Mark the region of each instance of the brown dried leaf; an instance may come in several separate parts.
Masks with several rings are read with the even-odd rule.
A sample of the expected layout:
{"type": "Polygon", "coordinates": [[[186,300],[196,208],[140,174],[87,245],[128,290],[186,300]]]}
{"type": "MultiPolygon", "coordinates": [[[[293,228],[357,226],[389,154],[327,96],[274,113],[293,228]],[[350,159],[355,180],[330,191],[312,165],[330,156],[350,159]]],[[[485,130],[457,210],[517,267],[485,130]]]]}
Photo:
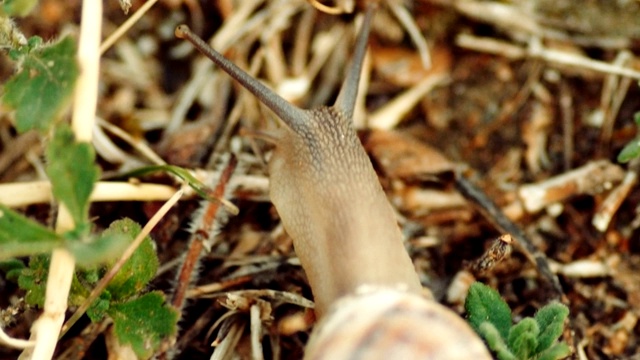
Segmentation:
{"type": "Polygon", "coordinates": [[[426,176],[436,174],[453,170],[454,164],[446,158],[437,150],[426,144],[399,132],[391,131],[375,130],[370,133],[364,145],[366,149],[370,152],[387,176],[392,178],[411,179],[420,179],[426,176]]]}
{"type": "Polygon", "coordinates": [[[447,73],[451,70],[452,56],[448,48],[442,46],[431,49],[432,67],[428,69],[424,68],[419,54],[414,50],[398,47],[385,47],[372,44],[370,52],[372,56],[374,69],[381,77],[395,85],[401,87],[414,86],[429,75],[447,73]]]}

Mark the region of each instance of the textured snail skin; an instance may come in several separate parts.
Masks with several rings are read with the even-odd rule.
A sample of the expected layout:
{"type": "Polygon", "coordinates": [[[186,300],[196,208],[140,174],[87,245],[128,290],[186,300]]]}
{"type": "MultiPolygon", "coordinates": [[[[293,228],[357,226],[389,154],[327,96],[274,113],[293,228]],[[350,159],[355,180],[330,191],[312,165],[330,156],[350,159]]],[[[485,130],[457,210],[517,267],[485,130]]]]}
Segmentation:
{"type": "Polygon", "coordinates": [[[420,296],[423,290],[410,257],[406,251],[394,211],[387,199],[371,163],[355,131],[352,120],[370,25],[376,3],[371,3],[367,10],[361,31],[356,42],[354,59],[334,106],[305,110],[295,107],[211,48],[184,25],[176,28],[176,36],[187,39],[273,111],[283,121],[283,127],[263,136],[276,145],[269,164],[271,198],[287,231],[293,239],[295,250],[307,275],[316,303],[316,312],[320,321],[313,333],[306,351],[306,359],[345,359],[491,359],[481,340],[461,318],[444,306],[420,296]]]}
{"type": "Polygon", "coordinates": [[[474,360],[492,359],[486,347],[466,322],[451,310],[436,302],[405,291],[388,288],[361,286],[356,293],[338,300],[315,328],[307,345],[304,359],[309,360],[359,360],[393,359],[474,360]]]}

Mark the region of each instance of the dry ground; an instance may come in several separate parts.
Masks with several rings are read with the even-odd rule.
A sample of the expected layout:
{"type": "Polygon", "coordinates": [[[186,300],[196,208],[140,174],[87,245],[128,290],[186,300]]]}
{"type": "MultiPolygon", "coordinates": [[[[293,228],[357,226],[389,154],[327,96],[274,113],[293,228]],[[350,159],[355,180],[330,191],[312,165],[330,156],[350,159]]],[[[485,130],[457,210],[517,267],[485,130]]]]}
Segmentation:
{"type": "MultiPolygon", "coordinates": [[[[441,301],[461,311],[459,295],[445,296],[456,274],[485,251],[505,230],[494,215],[485,216],[487,204],[461,197],[451,169],[456,168],[526,234],[526,239],[517,238],[514,253],[477,278],[498,289],[519,317],[530,315],[552,298],[561,298],[570,308],[571,321],[565,339],[578,348],[576,357],[592,359],[627,359],[640,352],[640,229],[640,191],[637,184],[638,163],[617,164],[616,155],[638,133],[632,117],[639,108],[637,78],[618,76],[621,69],[639,68],[635,56],[640,36],[640,3],[628,1],[554,1],[544,0],[489,2],[483,1],[424,0],[407,2],[408,13],[430,45],[431,70],[424,70],[416,45],[386,5],[377,13],[371,37],[365,101],[357,120],[362,140],[399,215],[409,251],[424,281],[441,301]],[[538,257],[554,273],[541,271],[525,241],[540,250],[538,257]]],[[[266,357],[300,358],[313,318],[310,312],[286,299],[284,295],[311,297],[302,269],[297,265],[291,243],[267,198],[264,159],[269,156],[270,146],[238,131],[274,127],[269,114],[245,92],[213,68],[199,70],[207,60],[172,35],[176,25],[186,23],[205,38],[212,37],[245,1],[161,1],[103,56],[98,117],[147,144],[166,162],[190,168],[218,169],[225,155],[234,151],[240,163],[231,182],[236,187],[228,197],[241,211],[229,219],[196,272],[195,287],[214,283],[216,291],[188,300],[177,344],[185,359],[209,358],[211,342],[239,331],[237,350],[244,358],[250,355],[248,307],[257,303],[265,317],[263,346],[266,357]],[[220,305],[230,291],[239,299],[232,310],[220,305]]],[[[300,107],[332,102],[352,47],[353,15],[336,16],[319,13],[303,0],[269,1],[254,10],[215,40],[219,50],[278,89],[285,89],[300,107]],[[308,89],[300,85],[303,75],[309,75],[308,89]]],[[[150,286],[172,295],[177,259],[187,251],[189,219],[199,202],[187,199],[171,211],[153,232],[164,270],[150,286]]],[[[40,138],[16,135],[7,116],[1,118],[0,182],[6,183],[34,179],[33,157],[42,156],[40,138]],[[19,153],[6,161],[10,149],[19,149],[19,153]]],[[[78,26],[80,1],[43,0],[35,13],[19,22],[24,33],[49,39],[78,26]]],[[[81,321],[59,345],[59,358],[104,358],[103,328],[81,321]]],[[[110,176],[152,161],[108,129],[104,133],[121,152],[97,148],[103,173],[110,176]]],[[[118,201],[92,204],[97,230],[126,215],[144,224],[161,203],[118,201]]],[[[126,18],[115,1],[107,1],[104,34],[111,34],[126,18]]],[[[16,315],[11,335],[25,338],[36,311],[29,308],[16,315]]],[[[12,284],[0,282],[3,308],[22,295],[12,284]]],[[[49,205],[28,206],[23,211],[46,222],[49,205]]],[[[4,56],[0,63],[3,79],[12,73],[4,56]]],[[[0,358],[14,358],[17,353],[0,348],[0,358]]],[[[170,177],[155,177],[143,181],[171,183],[170,177]]],[[[134,12],[142,5],[136,1],[130,12],[134,12]]]]}

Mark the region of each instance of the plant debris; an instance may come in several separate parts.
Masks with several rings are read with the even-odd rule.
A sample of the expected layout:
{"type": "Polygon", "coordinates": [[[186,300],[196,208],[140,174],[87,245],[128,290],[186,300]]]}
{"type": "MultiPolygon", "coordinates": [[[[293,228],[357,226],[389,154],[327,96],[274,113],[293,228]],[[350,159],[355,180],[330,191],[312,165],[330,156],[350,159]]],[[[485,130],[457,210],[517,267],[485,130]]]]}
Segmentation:
{"type": "MultiPolygon", "coordinates": [[[[370,37],[370,62],[365,65],[355,117],[359,133],[399,218],[408,249],[424,285],[431,289],[435,298],[464,315],[462,305],[473,277],[499,291],[518,319],[530,316],[555,297],[569,308],[570,330],[562,336],[578,359],[623,359],[640,353],[640,192],[637,159],[621,165],[616,157],[630,141],[637,141],[634,113],[640,111],[639,67],[640,3],[625,1],[526,1],[428,0],[409,2],[382,0],[370,37]],[[507,232],[510,242],[495,240],[507,232]],[[481,195],[470,202],[469,192],[481,195]]],[[[352,50],[355,15],[327,15],[304,0],[234,1],[197,2],[176,0],[156,3],[119,38],[103,50],[94,145],[102,173],[110,179],[146,165],[177,165],[194,171],[196,178],[218,178],[230,153],[239,162],[224,194],[240,209],[200,254],[199,265],[190,264],[191,274],[182,274],[179,297],[183,310],[176,342],[164,344],[180,359],[205,359],[218,357],[300,359],[314,321],[310,290],[291,243],[268,199],[268,177],[265,166],[273,147],[262,139],[278,126],[273,115],[187,44],[173,37],[175,26],[185,22],[233,62],[303,108],[329,103],[336,95],[352,50]]],[[[47,143],[31,133],[17,134],[14,117],[5,110],[0,123],[0,202],[46,225],[51,215],[50,197],[29,190],[21,202],[11,203],[9,185],[42,180],[42,156],[47,143]]],[[[171,297],[179,264],[186,253],[197,203],[192,196],[169,211],[152,232],[161,265],[149,288],[171,297]]],[[[176,186],[176,180],[167,174],[134,179],[164,190],[151,196],[134,191],[95,195],[89,210],[95,228],[104,230],[114,220],[128,217],[144,225],[176,186]]],[[[90,324],[80,319],[58,343],[57,359],[100,358],[123,351],[108,323],[90,324]]],[[[22,33],[48,40],[76,30],[80,2],[42,1],[32,14],[16,22],[22,33]]],[[[25,293],[6,278],[7,269],[0,268],[1,328],[12,338],[27,339],[38,310],[24,304],[25,293]]],[[[144,6],[140,2],[106,1],[103,40],[144,6]]],[[[13,74],[8,60],[0,59],[0,74],[4,80],[13,74]]],[[[335,1],[336,9],[360,8],[360,1],[335,1]]],[[[20,351],[0,346],[0,358],[15,358],[20,351]]]]}

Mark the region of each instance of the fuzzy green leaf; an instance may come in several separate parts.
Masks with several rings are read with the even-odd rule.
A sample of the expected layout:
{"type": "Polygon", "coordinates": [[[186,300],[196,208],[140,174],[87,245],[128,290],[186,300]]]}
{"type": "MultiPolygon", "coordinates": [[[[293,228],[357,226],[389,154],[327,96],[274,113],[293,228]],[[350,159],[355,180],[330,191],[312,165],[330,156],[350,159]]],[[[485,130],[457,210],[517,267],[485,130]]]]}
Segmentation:
{"type": "Polygon", "coordinates": [[[91,241],[87,242],[81,241],[71,241],[67,242],[67,247],[73,254],[76,259],[79,266],[86,267],[108,262],[119,257],[130,243],[130,238],[117,234],[106,234],[104,233],[91,241]]]}
{"type": "Polygon", "coordinates": [[[111,295],[108,290],[104,290],[100,295],[90,306],[87,310],[87,315],[92,322],[96,323],[102,321],[104,317],[107,313],[110,308],[111,300],[112,300],[111,295]]]}
{"type": "Polygon", "coordinates": [[[159,292],[151,292],[131,301],[125,303],[112,305],[108,312],[114,321],[114,327],[115,333],[119,340],[123,344],[130,344],[136,354],[140,358],[148,358],[153,354],[160,344],[163,338],[174,335],[177,330],[178,311],[164,304],[164,296],[159,292]]]}
{"type": "MultiPolygon", "coordinates": [[[[107,287],[116,301],[120,301],[138,293],[146,287],[149,282],[155,275],[159,265],[159,261],[150,237],[148,235],[136,250],[131,257],[123,266],[107,287]]],[[[141,229],[140,225],[130,219],[125,218],[114,222],[110,226],[104,233],[105,236],[120,236],[129,239],[129,243],[140,233],[141,229]]]]}
{"type": "Polygon", "coordinates": [[[528,359],[536,354],[536,349],[538,345],[538,336],[540,333],[540,329],[537,322],[533,318],[527,317],[522,320],[511,328],[509,333],[508,344],[510,351],[519,359],[528,359]]]}
{"type": "Polygon", "coordinates": [[[475,282],[471,286],[464,305],[468,315],[468,320],[472,327],[478,332],[481,325],[487,321],[494,325],[494,326],[505,341],[508,337],[512,322],[511,317],[511,311],[507,303],[503,300],[498,292],[491,288],[479,282],[475,282]]]}
{"type": "MultiPolygon", "coordinates": [[[[44,303],[46,288],[46,284],[50,262],[50,257],[47,253],[46,255],[38,255],[30,257],[29,266],[16,271],[11,275],[17,277],[18,286],[22,289],[26,291],[26,295],[25,300],[27,304],[42,308],[44,303]]],[[[80,280],[78,277],[78,272],[76,272],[73,277],[69,294],[68,301],[69,305],[73,306],[77,306],[84,302],[90,291],[82,284],[86,283],[85,279],[80,280]]]]}
{"type": "Polygon", "coordinates": [[[541,308],[535,315],[535,319],[540,329],[540,333],[539,342],[536,353],[539,353],[549,348],[562,334],[564,327],[564,322],[569,313],[569,309],[564,305],[558,302],[553,302],[541,308]]]}
{"type": "Polygon", "coordinates": [[[46,152],[48,162],[46,172],[52,184],[52,191],[54,196],[67,207],[74,221],[78,233],[88,233],[89,229],[88,211],[89,197],[99,176],[99,168],[94,164],[95,154],[90,144],[76,142],[73,133],[69,127],[61,126],[56,129],[54,136],[49,145],[46,152]]]}
{"type": "Polygon", "coordinates": [[[0,262],[0,272],[6,273],[5,277],[7,280],[16,282],[22,270],[26,268],[25,264],[20,260],[12,258],[0,262]]]}
{"type": "Polygon", "coordinates": [[[500,360],[517,360],[516,356],[510,351],[504,339],[496,328],[492,323],[488,322],[484,322],[479,326],[478,331],[482,338],[486,341],[488,346],[496,355],[500,360]]]}
{"type": "Polygon", "coordinates": [[[5,259],[13,257],[33,255],[41,253],[47,253],[57,247],[61,246],[63,242],[61,237],[51,230],[25,217],[3,205],[0,205],[0,259],[5,259]]]}
{"type": "Polygon", "coordinates": [[[40,255],[30,257],[29,267],[22,270],[18,278],[18,284],[20,288],[26,291],[25,302],[30,305],[42,308],[45,298],[46,282],[50,261],[49,256],[40,255]]]}
{"type": "Polygon", "coordinates": [[[72,280],[71,287],[69,292],[68,303],[71,306],[78,306],[82,304],[88,297],[90,293],[90,289],[86,286],[86,281],[80,279],[79,275],[83,275],[76,270],[74,273],[72,280]]]}
{"type": "Polygon", "coordinates": [[[48,130],[70,99],[79,71],[75,56],[76,48],[73,38],[67,37],[54,44],[28,52],[23,58],[21,71],[12,77],[5,85],[5,92],[2,100],[8,107],[16,110],[16,128],[20,133],[33,129],[44,131],[48,130]]]}
{"type": "Polygon", "coordinates": [[[553,345],[549,348],[539,354],[536,360],[558,360],[563,359],[570,355],[571,351],[569,347],[566,343],[562,342],[563,343],[557,343],[553,345]]]}

